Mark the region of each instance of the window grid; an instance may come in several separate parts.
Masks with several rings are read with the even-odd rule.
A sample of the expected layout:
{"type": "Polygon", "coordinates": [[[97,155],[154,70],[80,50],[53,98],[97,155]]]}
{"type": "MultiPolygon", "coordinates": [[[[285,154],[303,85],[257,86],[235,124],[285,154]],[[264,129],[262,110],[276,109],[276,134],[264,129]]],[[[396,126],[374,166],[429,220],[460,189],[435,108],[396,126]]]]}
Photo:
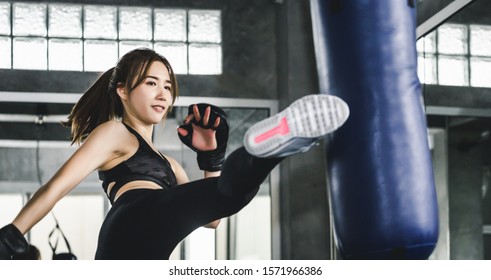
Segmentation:
{"type": "MultiPolygon", "coordinates": [[[[156,44],[165,45],[182,44],[185,49],[185,59],[181,59],[182,63],[186,64],[180,68],[180,74],[193,74],[190,70],[191,63],[189,55],[190,51],[190,46],[197,43],[201,45],[206,45],[218,48],[220,51],[216,52],[220,57],[214,60],[218,65],[208,73],[194,73],[194,74],[215,75],[221,74],[221,70],[222,64],[221,59],[221,14],[219,10],[198,10],[201,11],[208,11],[214,14],[218,14],[219,30],[219,34],[220,38],[218,42],[194,42],[189,39],[189,33],[190,17],[191,11],[199,11],[194,9],[175,9],[184,11],[186,27],[185,32],[185,41],[168,41],[156,39],[155,32],[155,11],[163,8],[150,8],[149,13],[151,40],[139,40],[121,39],[120,34],[121,8],[146,8],[138,6],[121,6],[99,5],[116,8],[116,39],[96,38],[88,38],[84,35],[85,31],[86,6],[98,6],[96,5],[66,4],[58,3],[44,3],[46,6],[46,36],[40,36],[27,35],[23,36],[16,36],[13,31],[15,18],[14,15],[14,2],[0,2],[9,4],[10,14],[10,35],[2,35],[2,37],[10,38],[10,69],[19,69],[14,67],[15,39],[25,38],[30,39],[38,38],[46,41],[46,63],[43,70],[52,71],[53,66],[50,62],[50,44],[51,40],[60,41],[81,40],[81,50],[82,70],[68,70],[71,71],[89,71],[87,65],[87,50],[86,41],[104,41],[116,43],[116,56],[118,60],[123,55],[121,52],[121,43],[134,43],[142,45],[149,44],[154,50],[156,44]],[[50,8],[52,5],[79,6],[81,9],[81,37],[75,37],[51,36],[49,33],[50,16],[51,16],[50,8]]],[[[176,64],[172,66],[176,69],[176,64]]],[[[97,71],[103,71],[103,69],[97,71]]]]}
{"type": "MultiPolygon", "coordinates": [[[[445,54],[440,52],[438,46],[440,39],[438,33],[438,29],[432,32],[429,36],[435,36],[435,49],[434,53],[426,53],[424,49],[420,50],[418,48],[418,55],[421,57],[425,64],[423,67],[424,73],[418,73],[421,77],[422,83],[429,84],[435,84],[444,85],[441,80],[439,73],[440,73],[439,69],[440,65],[439,61],[443,58],[444,59],[445,57],[458,59],[459,58],[465,60],[465,67],[467,68],[465,72],[464,82],[465,84],[457,86],[462,86],[473,87],[472,83],[473,71],[478,71],[472,67],[472,60],[474,59],[491,60],[491,56],[481,55],[471,55],[471,24],[451,24],[454,25],[459,25],[465,27],[466,33],[466,41],[465,43],[467,47],[465,54],[445,54]],[[434,82],[430,82],[426,81],[426,72],[431,70],[426,67],[427,59],[431,59],[431,56],[435,58],[436,75],[434,78],[434,82]]],[[[491,85],[484,85],[483,87],[491,87],[491,85]]],[[[425,37],[418,39],[423,41],[425,37]]],[[[424,46],[424,40],[422,45],[424,46]]],[[[491,75],[490,78],[491,81],[491,75]]]]}
{"type": "Polygon", "coordinates": [[[11,70],[13,67],[13,43],[14,45],[13,40],[13,6],[11,2],[9,7],[10,9],[10,32],[9,36],[10,40],[10,56],[11,54],[10,64],[11,70]]]}
{"type": "Polygon", "coordinates": [[[81,34],[82,44],[81,49],[82,47],[82,68],[84,72],[85,70],[85,40],[84,36],[85,26],[84,22],[85,16],[85,10],[82,6],[81,11],[81,22],[82,20],[81,27],[81,34]]]}

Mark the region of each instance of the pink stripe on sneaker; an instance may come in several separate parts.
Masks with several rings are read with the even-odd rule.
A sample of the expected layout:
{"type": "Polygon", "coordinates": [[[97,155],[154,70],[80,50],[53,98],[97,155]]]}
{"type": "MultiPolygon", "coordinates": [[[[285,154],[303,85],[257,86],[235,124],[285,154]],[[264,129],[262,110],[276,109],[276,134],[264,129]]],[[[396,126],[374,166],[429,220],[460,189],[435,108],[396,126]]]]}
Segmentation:
{"type": "Polygon", "coordinates": [[[254,140],[256,144],[264,141],[272,137],[277,134],[284,135],[289,133],[289,129],[286,117],[283,117],[279,125],[276,127],[256,137],[254,140]]]}

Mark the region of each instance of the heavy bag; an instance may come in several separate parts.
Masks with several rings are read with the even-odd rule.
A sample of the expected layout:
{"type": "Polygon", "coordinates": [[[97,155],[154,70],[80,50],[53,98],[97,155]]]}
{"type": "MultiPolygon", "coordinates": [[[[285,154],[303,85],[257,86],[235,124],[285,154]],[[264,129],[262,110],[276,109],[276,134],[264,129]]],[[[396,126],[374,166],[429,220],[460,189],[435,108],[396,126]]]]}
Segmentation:
{"type": "Polygon", "coordinates": [[[417,73],[417,62],[414,1],[393,0],[387,1],[374,0],[352,1],[328,0],[310,0],[317,65],[321,92],[335,95],[346,101],[350,108],[351,115],[343,127],[329,136],[326,150],[329,179],[329,189],[336,244],[342,259],[427,259],[435,247],[438,236],[438,208],[427,134],[427,128],[417,73]]]}

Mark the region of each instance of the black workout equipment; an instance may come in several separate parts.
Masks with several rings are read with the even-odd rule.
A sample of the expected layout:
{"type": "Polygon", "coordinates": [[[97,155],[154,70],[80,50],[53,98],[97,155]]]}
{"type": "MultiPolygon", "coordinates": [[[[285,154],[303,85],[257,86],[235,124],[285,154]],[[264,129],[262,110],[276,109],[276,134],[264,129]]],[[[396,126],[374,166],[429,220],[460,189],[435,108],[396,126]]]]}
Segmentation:
{"type": "Polygon", "coordinates": [[[9,224],[0,229],[0,260],[11,260],[13,255],[23,254],[27,252],[29,244],[28,243],[20,231],[12,224],[9,224]]]}
{"type": "Polygon", "coordinates": [[[387,1],[369,0],[365,1],[311,0],[311,8],[320,91],[341,97],[350,106],[350,116],[345,125],[328,137],[326,152],[329,177],[329,188],[336,243],[341,259],[427,259],[435,248],[439,234],[438,207],[430,150],[428,144],[426,118],[423,110],[420,84],[417,76],[416,21],[414,3],[403,1],[387,1]]]}
{"type": "Polygon", "coordinates": [[[52,259],[55,260],[77,260],[77,257],[73,254],[69,243],[68,240],[61,229],[59,225],[58,221],[54,215],[53,213],[53,217],[55,221],[55,227],[50,233],[48,237],[48,242],[52,250],[53,256],[52,254],[52,259]],[[65,243],[68,250],[68,252],[62,253],[56,253],[57,250],[59,238],[58,236],[53,244],[52,241],[52,236],[53,238],[55,232],[59,232],[58,233],[63,239],[65,243]]]}

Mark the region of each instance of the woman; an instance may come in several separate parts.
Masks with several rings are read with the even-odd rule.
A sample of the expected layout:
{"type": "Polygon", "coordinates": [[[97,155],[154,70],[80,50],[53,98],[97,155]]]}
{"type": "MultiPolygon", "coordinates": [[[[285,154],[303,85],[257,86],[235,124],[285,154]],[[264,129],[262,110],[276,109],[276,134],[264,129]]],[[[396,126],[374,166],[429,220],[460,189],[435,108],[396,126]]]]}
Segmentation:
{"type": "Polygon", "coordinates": [[[220,218],[232,215],[248,204],[257,192],[260,184],[274,167],[287,155],[307,150],[319,137],[337,128],[346,120],[348,113],[346,104],[337,98],[324,95],[309,96],[299,100],[282,112],[251,127],[247,133],[244,142],[247,149],[241,147],[223,161],[228,138],[228,127],[225,114],[220,108],[206,104],[191,105],[184,123],[178,129],[179,138],[197,153],[198,164],[204,172],[204,179],[190,182],[180,164],[169,156],[162,155],[152,144],[153,126],[164,119],[178,96],[177,82],[171,66],[165,58],[149,49],[137,49],[126,54],[119,61],[116,67],[105,72],[83,96],[74,107],[66,123],[72,130],[73,143],[81,144],[79,148],[47,183],[40,188],[12,222],[0,230],[0,259],[9,259],[14,255],[24,252],[28,245],[23,236],[53,208],[55,204],[94,170],[98,170],[105,191],[112,204],[101,228],[95,259],[168,259],[176,245],[191,232],[200,226],[217,227],[220,218]],[[319,123],[313,118],[331,120],[337,114],[337,122],[319,123]],[[293,115],[299,110],[304,112],[299,115],[293,115]]]}

